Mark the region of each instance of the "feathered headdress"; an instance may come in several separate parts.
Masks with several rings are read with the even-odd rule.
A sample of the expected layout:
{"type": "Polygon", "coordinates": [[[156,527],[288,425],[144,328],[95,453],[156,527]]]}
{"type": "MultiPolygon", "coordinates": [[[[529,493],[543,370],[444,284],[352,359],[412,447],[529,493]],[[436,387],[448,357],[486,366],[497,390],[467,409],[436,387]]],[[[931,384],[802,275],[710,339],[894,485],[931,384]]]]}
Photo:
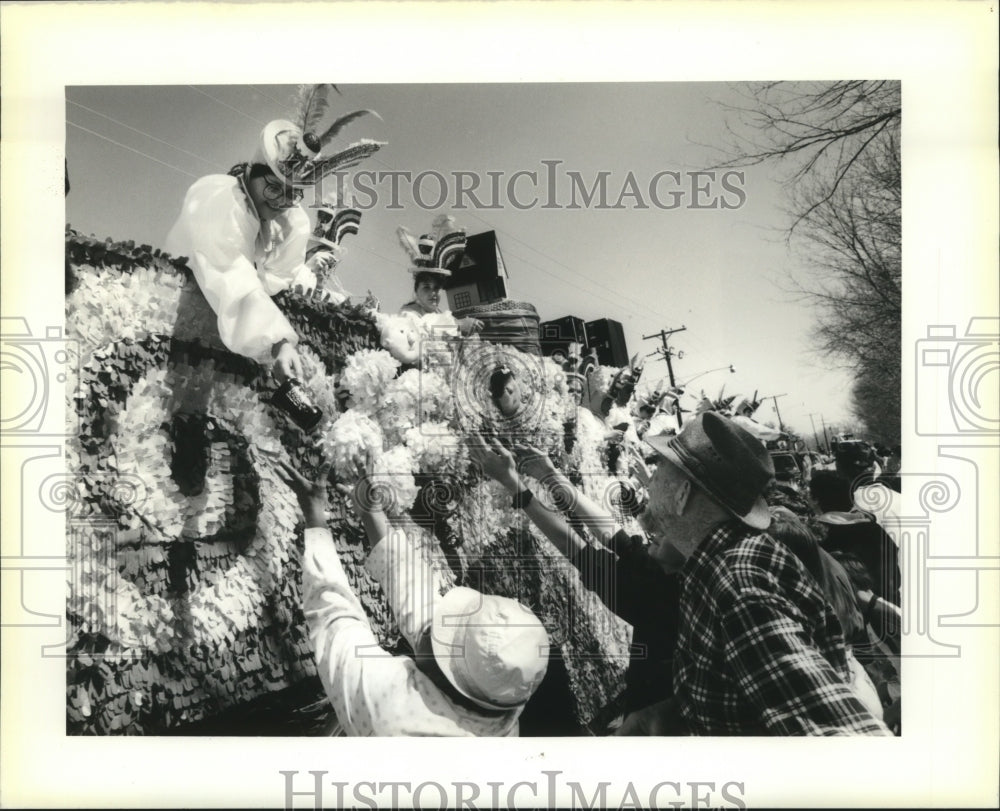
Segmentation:
{"type": "Polygon", "coordinates": [[[442,214],[433,221],[431,233],[423,234],[418,240],[404,227],[400,226],[396,231],[400,244],[411,260],[410,273],[428,272],[450,277],[452,271],[458,267],[464,255],[466,244],[466,233],[464,229],[457,228],[453,217],[442,214]]]}
{"type": "Polygon", "coordinates": [[[593,352],[584,353],[584,348],[580,343],[570,342],[567,347],[565,360],[561,364],[562,370],[567,379],[575,379],[588,384],[588,376],[599,366],[599,362],[593,352]]]}
{"type": "Polygon", "coordinates": [[[255,161],[266,163],[273,172],[287,183],[296,186],[311,186],[331,173],[352,167],[377,152],[385,144],[371,139],[362,139],[337,152],[330,154],[323,153],[345,126],[365,115],[381,116],[371,110],[358,110],[339,117],[327,126],[323,124],[329,106],[327,96],[333,84],[301,85],[297,97],[297,113],[294,121],[281,119],[270,122],[262,131],[255,161]]]}
{"type": "Polygon", "coordinates": [[[635,354],[629,361],[629,365],[618,372],[613,380],[608,393],[618,406],[624,406],[631,398],[636,386],[640,379],[644,368],[645,361],[639,354],[635,354]]]}
{"type": "Polygon", "coordinates": [[[756,400],[756,391],[753,398],[742,395],[736,395],[730,405],[730,410],[733,415],[741,415],[750,416],[760,407],[761,403],[756,400]]]}
{"type": "Polygon", "coordinates": [[[344,237],[349,234],[358,234],[362,214],[359,210],[350,208],[340,209],[323,205],[317,212],[317,221],[309,241],[315,245],[309,252],[326,249],[341,245],[344,237]]]}

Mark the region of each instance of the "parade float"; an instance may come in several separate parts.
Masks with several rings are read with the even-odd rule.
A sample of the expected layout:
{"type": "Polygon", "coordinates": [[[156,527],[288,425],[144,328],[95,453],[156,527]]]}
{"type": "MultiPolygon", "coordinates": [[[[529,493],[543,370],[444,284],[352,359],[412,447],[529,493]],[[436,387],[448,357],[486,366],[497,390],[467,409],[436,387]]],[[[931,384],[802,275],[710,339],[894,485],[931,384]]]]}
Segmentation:
{"type": "Polygon", "coordinates": [[[219,338],[215,317],[184,260],[144,246],[85,237],[69,228],[66,233],[66,329],[80,347],[79,373],[67,381],[67,407],[73,427],[66,464],[76,484],[66,523],[71,569],[67,613],[71,634],[67,664],[67,732],[71,734],[190,734],[205,729],[218,733],[273,734],[276,714],[280,735],[328,730],[331,711],[319,685],[301,610],[302,522],[295,499],[277,473],[277,461],[288,461],[309,476],[332,462],[330,528],[345,568],[382,646],[394,652],[407,652],[379,587],[365,572],[361,525],[333,484],[350,480],[365,453],[375,458],[373,478],[389,497],[391,519],[417,537],[447,581],[515,597],[531,607],[546,625],[558,664],[524,714],[524,733],[602,732],[618,712],[631,630],[582,586],[576,572],[510,503],[510,497],[471,465],[464,441],[484,433],[544,448],[592,495],[613,506],[623,476],[608,471],[604,434],[582,424],[568,441],[576,407],[562,367],[525,347],[523,333],[508,341],[461,337],[446,323],[381,313],[376,302],[282,292],[274,299],[298,334],[304,391],[323,415],[313,429],[304,432],[275,401],[277,386],[267,368],[225,349],[219,338]],[[502,366],[520,381],[520,401],[515,418],[497,411],[489,397],[490,377],[502,366]],[[293,722],[311,707],[310,725],[293,722]]]}

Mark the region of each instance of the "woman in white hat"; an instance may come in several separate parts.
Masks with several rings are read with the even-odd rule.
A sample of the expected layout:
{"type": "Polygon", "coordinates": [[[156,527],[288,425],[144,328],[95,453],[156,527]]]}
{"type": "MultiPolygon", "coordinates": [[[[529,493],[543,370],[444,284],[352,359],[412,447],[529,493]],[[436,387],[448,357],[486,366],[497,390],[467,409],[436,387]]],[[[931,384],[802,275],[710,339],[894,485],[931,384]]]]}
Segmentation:
{"type": "Polygon", "coordinates": [[[307,293],[316,287],[316,272],[327,269],[337,259],[332,252],[320,251],[305,259],[311,230],[310,219],[301,204],[304,192],[332,172],[352,166],[377,151],[382,145],[365,139],[332,156],[322,156],[321,151],[345,124],[368,110],[343,116],[319,136],[311,130],[318,122],[312,112],[324,94],[320,85],[303,91],[305,100],[298,122],[274,120],[263,128],[253,160],[234,166],[228,174],[214,174],[199,179],[189,188],[180,214],[166,240],[167,252],[187,258],[195,278],[218,319],[219,335],[224,345],[232,351],[271,366],[278,381],[300,376],[296,331],[270,298],[288,288],[300,288],[307,293]]]}
{"type": "Polygon", "coordinates": [[[327,487],[323,477],[312,483],[286,463],[280,463],[281,476],[297,497],[305,520],[302,593],[304,610],[320,678],[345,734],[353,736],[453,736],[508,737],[519,735],[519,716],[547,673],[550,645],[548,634],[537,615],[516,600],[457,586],[440,596],[440,581],[419,547],[400,529],[391,526],[380,502],[378,484],[368,480],[369,460],[356,487],[337,486],[338,491],[350,497],[371,545],[365,567],[381,587],[402,634],[413,650],[413,656],[394,656],[381,648],[346,574],[326,523],[327,487]]]}

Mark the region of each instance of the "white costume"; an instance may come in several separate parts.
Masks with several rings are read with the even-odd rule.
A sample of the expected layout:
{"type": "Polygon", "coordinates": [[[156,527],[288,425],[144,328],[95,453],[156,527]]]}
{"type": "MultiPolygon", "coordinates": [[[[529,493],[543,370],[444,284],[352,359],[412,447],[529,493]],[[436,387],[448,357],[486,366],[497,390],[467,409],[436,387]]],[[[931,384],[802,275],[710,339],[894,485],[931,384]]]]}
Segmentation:
{"type": "Polygon", "coordinates": [[[298,339],[292,327],[270,297],[297,284],[309,289],[316,285],[315,274],[303,263],[311,228],[308,216],[299,205],[282,212],[276,219],[262,222],[258,217],[238,178],[228,175],[210,175],[197,180],[187,192],[181,213],[167,237],[166,250],[176,256],[186,256],[198,284],[218,318],[219,334],[227,349],[266,364],[270,364],[272,346],[283,339],[295,346],[298,339]]]}
{"type": "MultiPolygon", "coordinates": [[[[273,220],[262,221],[240,177],[216,174],[199,179],[189,188],[180,214],[167,238],[165,249],[176,256],[186,256],[204,296],[218,317],[218,331],[223,344],[232,351],[270,365],[273,345],[282,340],[297,344],[297,334],[270,297],[295,285],[314,290],[317,277],[304,263],[311,230],[310,218],[299,204],[280,211],[273,220]]],[[[345,125],[370,111],[355,111],[339,118],[329,126],[320,127],[331,84],[301,86],[297,119],[310,125],[305,133],[302,125],[283,119],[272,120],[261,131],[258,147],[250,164],[266,166],[282,184],[300,189],[313,186],[330,173],[352,167],[385,145],[367,138],[331,155],[323,152],[345,125]]]]}

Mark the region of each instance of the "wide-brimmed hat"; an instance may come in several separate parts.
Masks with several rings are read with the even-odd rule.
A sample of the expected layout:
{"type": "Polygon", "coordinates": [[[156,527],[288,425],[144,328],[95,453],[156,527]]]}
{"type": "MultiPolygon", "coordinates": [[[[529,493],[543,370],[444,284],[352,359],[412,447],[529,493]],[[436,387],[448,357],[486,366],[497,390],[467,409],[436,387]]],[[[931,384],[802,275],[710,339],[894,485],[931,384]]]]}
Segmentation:
{"type": "Polygon", "coordinates": [[[537,616],[529,609],[513,599],[483,594],[467,587],[455,587],[436,604],[431,629],[431,644],[436,663],[456,690],[475,704],[491,710],[510,710],[525,704],[545,677],[549,655],[549,638],[537,616]]]}
{"type": "Polygon", "coordinates": [[[680,469],[701,489],[745,524],[758,529],[766,529],[770,523],[770,514],[763,494],[774,477],[774,469],[769,453],[763,444],[731,420],[713,411],[699,414],[676,435],[669,437],[662,435],[646,438],[647,444],[680,469]]]}

